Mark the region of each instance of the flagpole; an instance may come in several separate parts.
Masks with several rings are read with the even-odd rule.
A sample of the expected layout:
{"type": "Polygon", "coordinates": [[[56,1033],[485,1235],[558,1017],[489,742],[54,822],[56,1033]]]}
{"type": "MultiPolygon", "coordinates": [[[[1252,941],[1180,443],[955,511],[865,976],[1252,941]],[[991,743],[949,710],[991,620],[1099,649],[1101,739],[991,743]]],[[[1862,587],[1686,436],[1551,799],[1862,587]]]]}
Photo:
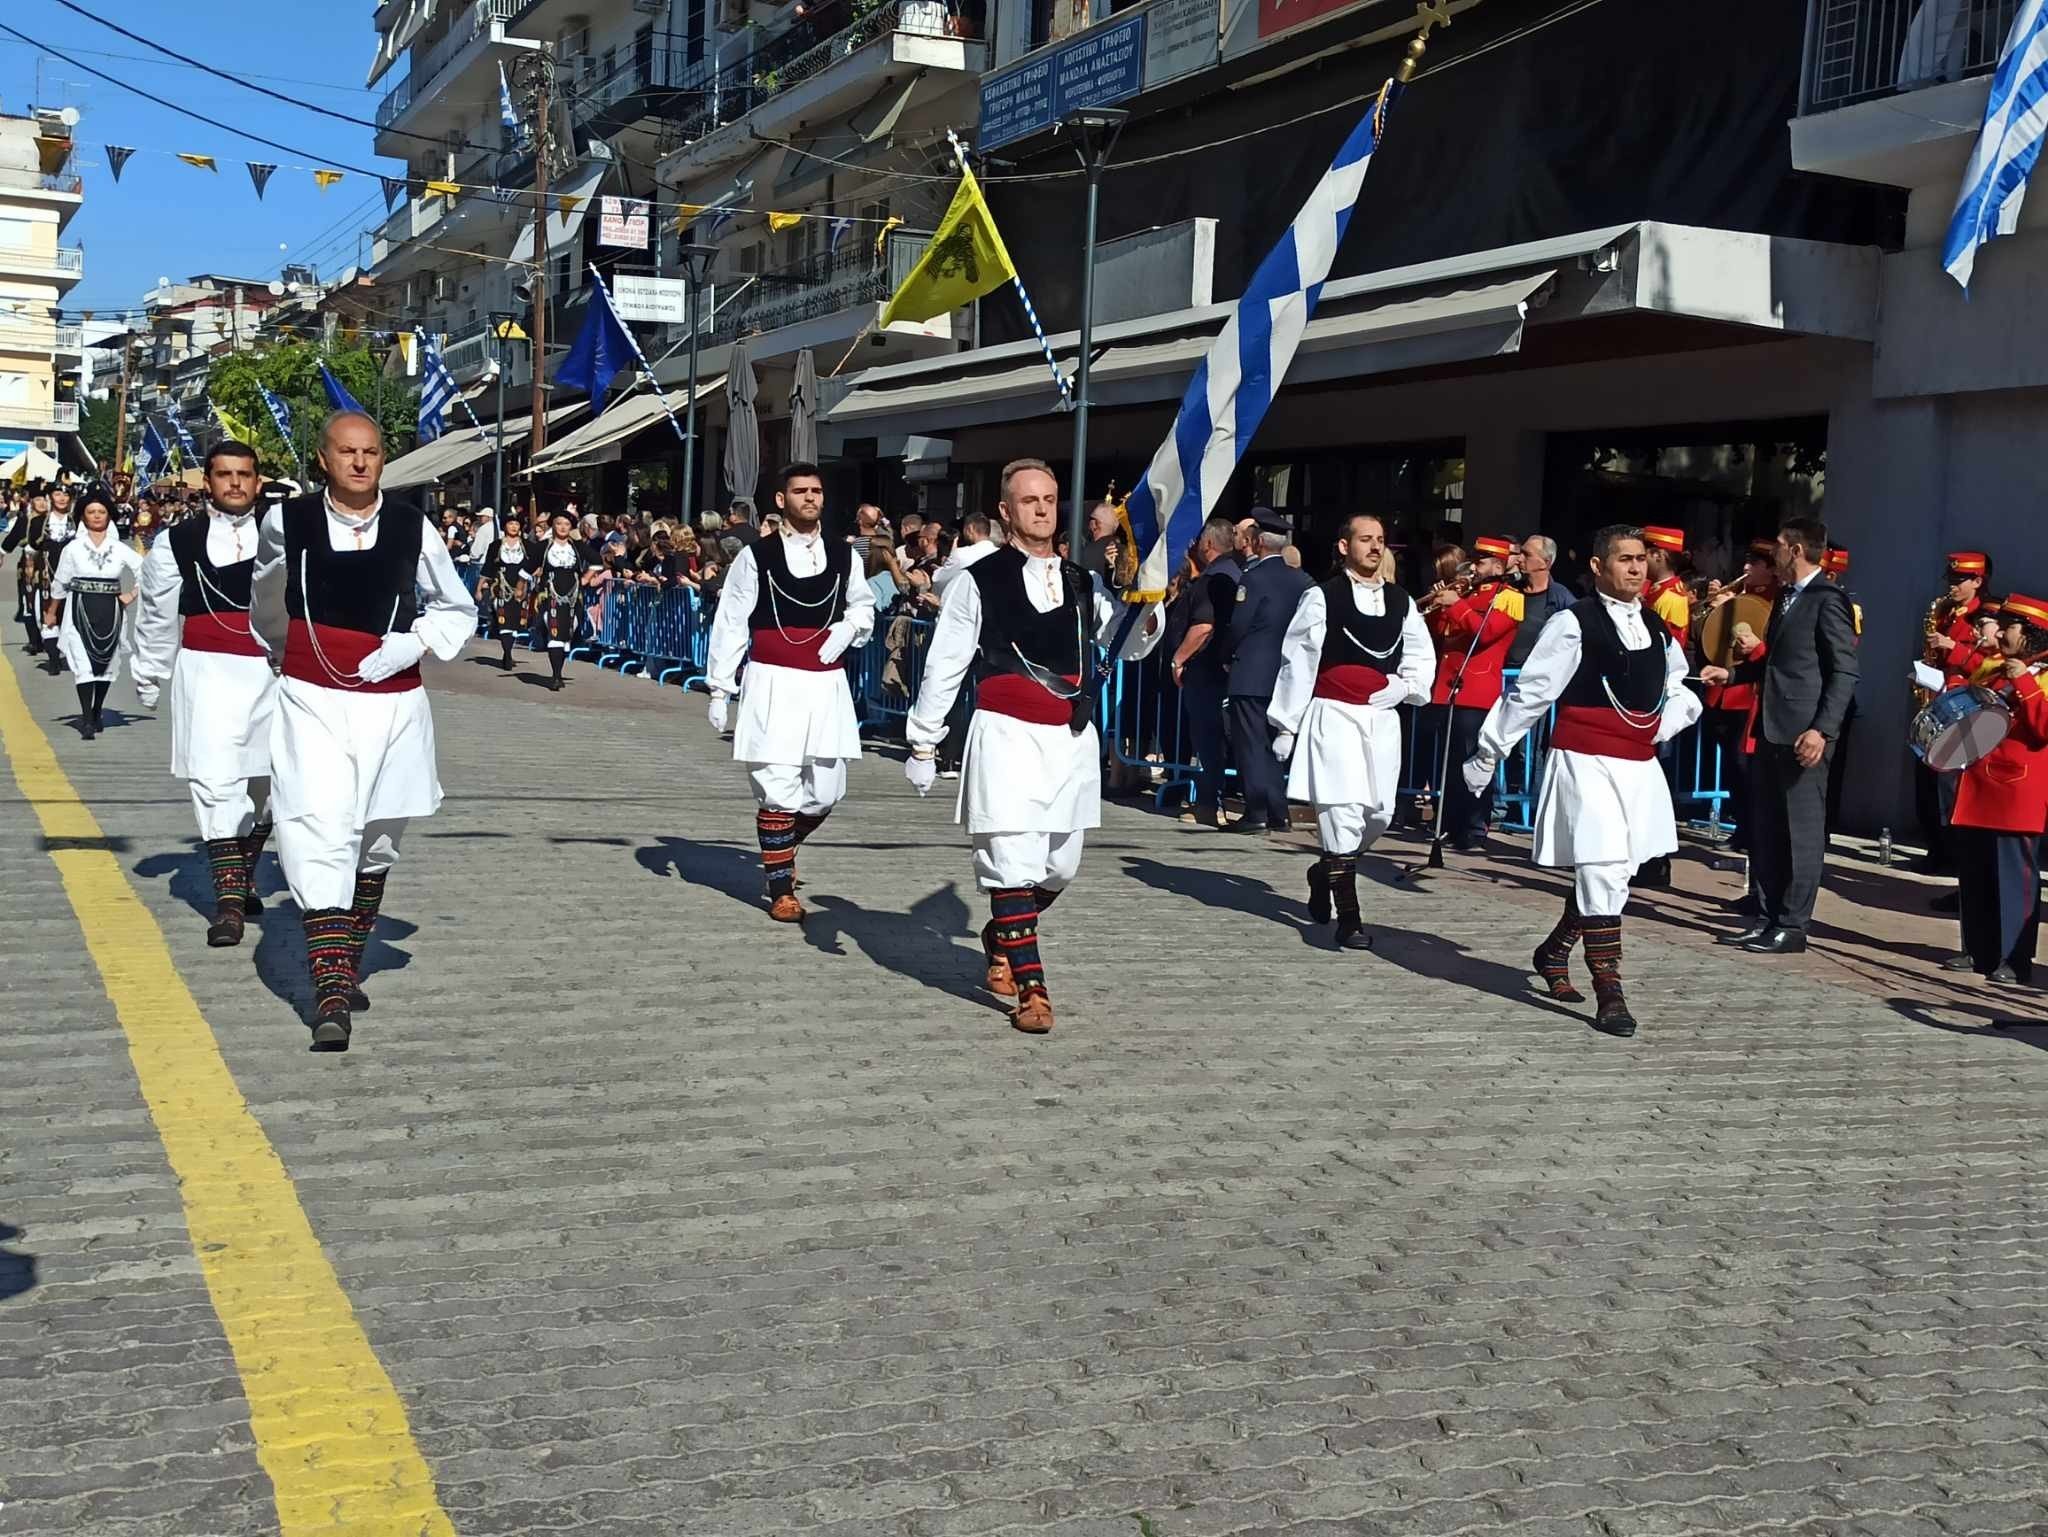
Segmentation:
{"type": "MultiPolygon", "coordinates": [[[[1012,262],[1010,278],[1048,367],[1059,390],[1063,407],[1071,407],[1073,399],[1071,382],[1059,365],[1036,311],[1035,306],[1012,262]]],[[[963,175],[972,176],[965,149],[956,132],[948,128],[947,136],[963,175]]],[[[979,341],[977,320],[977,346],[979,341]]]]}
{"type": "MultiPolygon", "coordinates": [[[[628,341],[643,374],[656,395],[679,439],[683,442],[687,458],[691,449],[691,438],[677,419],[638,342],[624,322],[620,320],[612,303],[608,290],[594,264],[589,270],[589,276],[613,321],[628,341]]],[[[695,391],[693,386],[688,406],[693,412],[695,391]]]]}

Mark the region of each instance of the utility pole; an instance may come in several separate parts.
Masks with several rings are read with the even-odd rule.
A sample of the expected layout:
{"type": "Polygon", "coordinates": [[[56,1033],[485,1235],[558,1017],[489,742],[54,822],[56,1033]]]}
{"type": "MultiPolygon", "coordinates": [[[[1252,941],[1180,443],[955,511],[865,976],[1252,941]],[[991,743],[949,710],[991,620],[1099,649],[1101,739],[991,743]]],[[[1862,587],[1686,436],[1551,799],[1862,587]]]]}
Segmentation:
{"type": "Polygon", "coordinates": [[[125,472],[126,460],[127,411],[133,356],[133,335],[131,331],[124,336],[122,376],[119,389],[116,432],[115,463],[109,475],[125,472]]]}

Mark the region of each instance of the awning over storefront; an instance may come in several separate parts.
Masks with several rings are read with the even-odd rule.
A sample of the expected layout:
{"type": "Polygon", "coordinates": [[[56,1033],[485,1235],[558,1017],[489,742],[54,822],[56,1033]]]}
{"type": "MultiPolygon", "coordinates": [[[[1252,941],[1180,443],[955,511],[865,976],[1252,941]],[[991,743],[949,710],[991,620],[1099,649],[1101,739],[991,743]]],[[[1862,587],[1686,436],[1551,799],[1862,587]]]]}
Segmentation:
{"type": "MultiPolygon", "coordinates": [[[[528,473],[541,473],[582,467],[617,460],[626,441],[639,432],[664,420],[664,409],[661,399],[650,392],[623,399],[607,408],[601,415],[547,448],[529,468],[528,473]]],[[[699,381],[696,397],[699,403],[718,394],[724,383],[723,376],[699,381]]],[[[687,405],[687,390],[671,390],[667,396],[669,407],[680,412],[687,405]]]]}
{"type": "MultiPolygon", "coordinates": [[[[385,489],[400,489],[429,484],[459,472],[495,453],[500,438],[496,423],[485,423],[481,428],[467,426],[445,433],[442,437],[387,464],[381,484],[385,489]]],[[[532,417],[528,415],[505,419],[502,436],[508,452],[523,451],[531,433],[532,417]]],[[[550,427],[588,408],[586,401],[578,401],[550,410],[546,418],[550,427]]]]}
{"type": "MultiPolygon", "coordinates": [[[[1684,317],[1773,332],[1869,339],[1875,332],[1877,253],[1866,249],[1653,223],[1638,223],[1329,282],[1288,377],[1290,384],[1325,382],[1501,358],[1518,353],[1530,328],[1626,314],[1684,317]]],[[[930,432],[1052,414],[1060,399],[1035,341],[864,371],[822,417],[838,440],[930,432]]],[[[1096,328],[1090,395],[1097,406],[1153,404],[1177,399],[1233,308],[1221,303],[1096,328]]],[[[1053,350],[1070,373],[1078,337],[1070,331],[1051,338],[1053,350]]]]}

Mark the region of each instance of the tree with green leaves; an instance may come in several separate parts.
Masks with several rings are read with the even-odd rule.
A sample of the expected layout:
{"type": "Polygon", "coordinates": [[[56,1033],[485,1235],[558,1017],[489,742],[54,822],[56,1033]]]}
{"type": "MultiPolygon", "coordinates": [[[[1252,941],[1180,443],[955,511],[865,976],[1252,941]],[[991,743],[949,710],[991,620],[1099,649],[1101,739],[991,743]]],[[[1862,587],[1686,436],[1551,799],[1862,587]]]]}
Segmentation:
{"type": "Polygon", "coordinates": [[[357,342],[333,346],[288,340],[262,352],[231,353],[215,360],[209,372],[208,391],[213,401],[255,434],[263,469],[270,475],[296,476],[301,465],[310,470],[317,452],[319,428],[331,410],[319,370],[323,361],[345,389],[380,421],[393,457],[413,445],[417,416],[417,386],[408,380],[383,378],[383,352],[357,342]],[[261,388],[267,388],[287,405],[293,427],[293,442],[286,444],[262,398],[261,388]]]}
{"type": "Polygon", "coordinates": [[[99,466],[103,474],[110,474],[122,467],[114,463],[117,438],[118,409],[115,400],[82,399],[80,403],[79,436],[84,446],[99,466]]]}

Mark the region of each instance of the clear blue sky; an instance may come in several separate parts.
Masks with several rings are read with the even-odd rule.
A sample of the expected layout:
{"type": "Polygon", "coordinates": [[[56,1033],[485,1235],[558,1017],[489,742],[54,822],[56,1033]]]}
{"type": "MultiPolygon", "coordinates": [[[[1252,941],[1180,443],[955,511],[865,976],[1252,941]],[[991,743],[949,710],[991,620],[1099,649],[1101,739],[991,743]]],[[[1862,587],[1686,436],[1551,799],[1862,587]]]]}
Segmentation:
{"type": "MultiPolygon", "coordinates": [[[[0,33],[0,110],[17,115],[32,106],[75,106],[85,205],[67,228],[66,241],[86,248],[86,280],[65,300],[66,311],[132,309],[161,275],[179,279],[207,271],[270,279],[288,262],[308,261],[329,277],[358,260],[358,233],[383,216],[378,180],[352,172],[324,194],[300,165],[325,162],[402,173],[402,163],[374,157],[371,129],[340,122],[247,90],[169,59],[49,0],[0,0],[0,22],[150,93],[148,100],[0,33]],[[179,114],[165,100],[312,153],[300,156],[273,150],[179,114]],[[279,165],[260,202],[244,163],[254,160],[279,165]],[[105,145],[135,146],[118,185],[110,174],[105,145]],[[219,173],[194,169],[173,158],[177,151],[215,155],[219,173]]],[[[88,8],[152,40],[306,102],[372,120],[381,91],[362,87],[375,47],[370,0],[124,0],[98,0],[88,8]]]]}

